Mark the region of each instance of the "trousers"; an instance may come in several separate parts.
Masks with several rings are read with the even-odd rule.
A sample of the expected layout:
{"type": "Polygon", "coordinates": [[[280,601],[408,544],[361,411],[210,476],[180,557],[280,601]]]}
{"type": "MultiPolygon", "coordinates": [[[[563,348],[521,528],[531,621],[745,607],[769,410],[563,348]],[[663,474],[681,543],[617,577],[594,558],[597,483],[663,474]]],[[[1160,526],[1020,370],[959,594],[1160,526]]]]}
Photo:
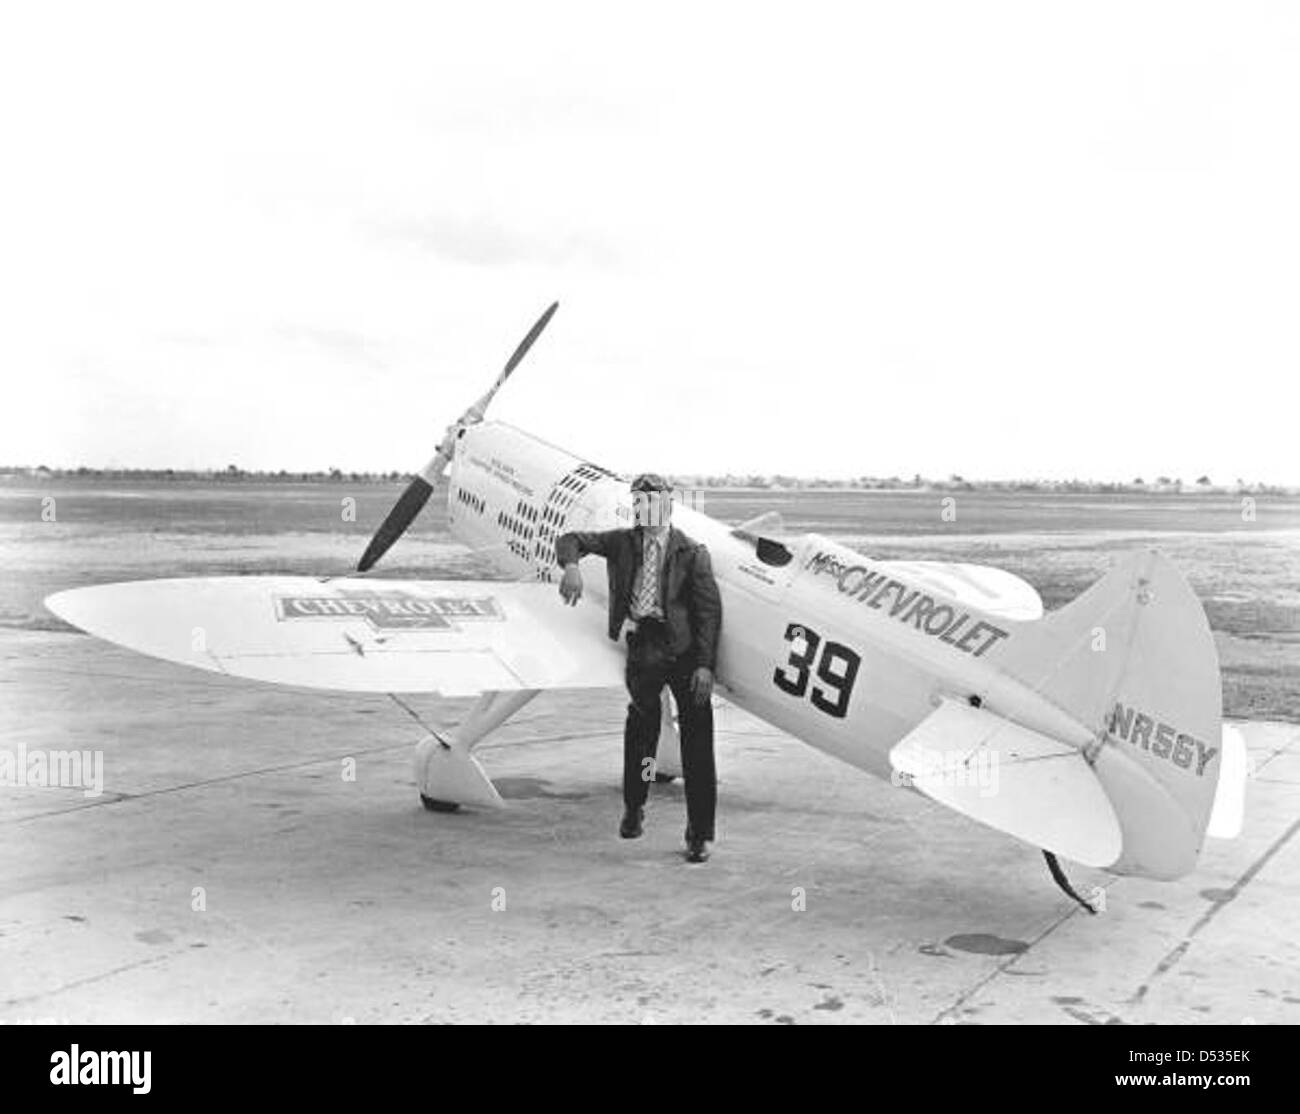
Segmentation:
{"type": "Polygon", "coordinates": [[[695,666],[693,653],[673,654],[664,623],[644,619],[636,630],[629,633],[625,682],[630,697],[625,724],[623,790],[625,806],[632,809],[644,806],[653,775],[661,722],[661,692],[667,683],[677,706],[688,823],[694,837],[713,841],[717,794],[712,702],[697,707],[690,688],[695,666]]]}

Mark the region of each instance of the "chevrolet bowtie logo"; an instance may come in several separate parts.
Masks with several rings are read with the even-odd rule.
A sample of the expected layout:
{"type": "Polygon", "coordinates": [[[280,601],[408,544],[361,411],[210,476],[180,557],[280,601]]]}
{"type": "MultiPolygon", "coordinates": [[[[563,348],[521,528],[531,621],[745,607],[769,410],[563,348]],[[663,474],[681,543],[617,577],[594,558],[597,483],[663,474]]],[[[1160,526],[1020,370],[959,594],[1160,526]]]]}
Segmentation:
{"type": "Polygon", "coordinates": [[[420,596],[408,592],[394,591],[355,592],[343,591],[333,596],[280,596],[275,599],[278,620],[334,620],[363,617],[376,631],[420,630],[459,630],[456,620],[502,620],[504,616],[495,597],[420,596]]]}

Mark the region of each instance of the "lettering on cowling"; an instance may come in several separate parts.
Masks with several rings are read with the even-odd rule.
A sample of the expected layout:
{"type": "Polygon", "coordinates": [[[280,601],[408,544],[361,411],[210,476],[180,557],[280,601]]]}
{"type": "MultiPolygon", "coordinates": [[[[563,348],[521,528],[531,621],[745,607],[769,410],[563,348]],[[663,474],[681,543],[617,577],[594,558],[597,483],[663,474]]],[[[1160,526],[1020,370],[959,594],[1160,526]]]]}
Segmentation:
{"type": "Polygon", "coordinates": [[[1130,706],[1117,702],[1111,712],[1106,730],[1110,737],[1139,746],[1154,757],[1167,760],[1180,769],[1189,770],[1194,769],[1197,776],[1203,776],[1206,765],[1218,755],[1218,747],[1209,747],[1202,741],[1157,718],[1130,706]]]}
{"type": "Polygon", "coordinates": [[[487,473],[525,497],[532,498],[534,493],[533,489],[521,480],[517,474],[514,466],[495,457],[486,460],[474,454],[466,454],[467,461],[471,465],[487,473]]]}
{"type": "Polygon", "coordinates": [[[834,579],[839,592],[871,608],[886,612],[891,618],[976,657],[983,656],[994,644],[1010,636],[1007,631],[983,620],[973,620],[970,612],[943,602],[865,565],[847,563],[834,553],[816,552],[804,565],[816,575],[834,579]]]}

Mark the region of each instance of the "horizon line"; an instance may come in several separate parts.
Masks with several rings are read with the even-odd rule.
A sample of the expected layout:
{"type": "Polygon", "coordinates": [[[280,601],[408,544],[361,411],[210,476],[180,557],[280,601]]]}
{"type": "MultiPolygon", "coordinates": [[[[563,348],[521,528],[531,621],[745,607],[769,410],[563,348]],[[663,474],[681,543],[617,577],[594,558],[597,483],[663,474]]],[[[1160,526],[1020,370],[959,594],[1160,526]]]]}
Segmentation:
{"type": "MultiPolygon", "coordinates": [[[[970,479],[954,473],[945,479],[928,477],[916,472],[910,479],[897,476],[823,476],[782,473],[684,473],[670,476],[677,483],[692,483],[701,487],[732,487],[750,489],[829,487],[869,490],[955,489],[959,490],[1002,489],[1037,490],[1066,487],[1082,493],[1173,491],[1183,493],[1224,494],[1245,493],[1300,494],[1300,485],[1242,480],[1218,484],[1204,475],[1191,482],[1162,475],[1150,480],[1138,476],[1131,480],[1104,480],[1079,478],[1048,478],[970,479]]],[[[232,464],[222,468],[116,467],[21,465],[0,465],[0,479],[49,477],[190,479],[213,480],[303,480],[346,483],[407,482],[417,473],[399,470],[371,471],[333,469],[243,469],[232,464]]]]}

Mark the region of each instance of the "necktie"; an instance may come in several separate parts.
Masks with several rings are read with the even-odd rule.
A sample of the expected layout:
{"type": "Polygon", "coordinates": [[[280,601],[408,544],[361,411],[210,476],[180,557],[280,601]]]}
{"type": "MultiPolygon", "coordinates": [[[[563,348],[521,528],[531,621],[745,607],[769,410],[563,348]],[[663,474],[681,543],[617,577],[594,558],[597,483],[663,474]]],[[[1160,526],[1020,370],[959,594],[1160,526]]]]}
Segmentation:
{"type": "Polygon", "coordinates": [[[641,616],[647,616],[658,609],[658,579],[660,552],[660,543],[655,535],[647,533],[641,576],[636,598],[636,611],[641,616]]]}

